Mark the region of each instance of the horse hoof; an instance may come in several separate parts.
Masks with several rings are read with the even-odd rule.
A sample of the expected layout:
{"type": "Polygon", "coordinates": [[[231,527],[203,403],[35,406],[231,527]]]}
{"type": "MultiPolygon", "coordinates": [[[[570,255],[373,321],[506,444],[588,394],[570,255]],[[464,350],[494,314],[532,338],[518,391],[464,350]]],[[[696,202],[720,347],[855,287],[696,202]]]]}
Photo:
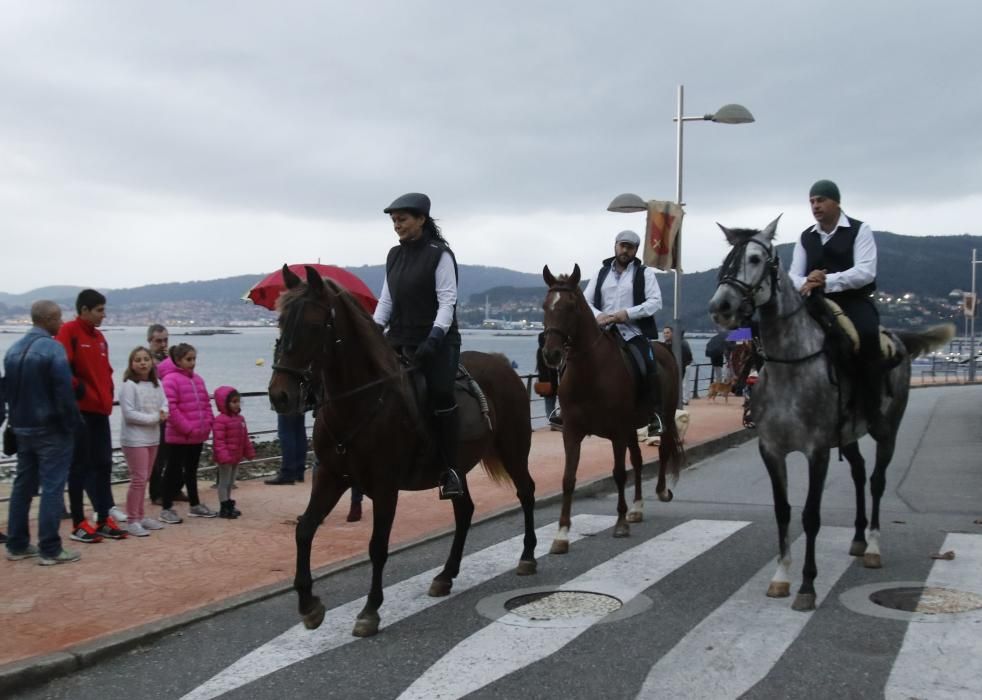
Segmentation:
{"type": "Polygon", "coordinates": [[[815,594],[809,594],[799,593],[796,597],[792,605],[792,609],[798,611],[812,611],[816,609],[816,598],[815,594]]]}
{"type": "Polygon", "coordinates": [[[674,499],[674,495],[671,489],[666,489],[666,492],[658,492],[657,496],[661,502],[670,502],[674,499]]]}
{"type": "Polygon", "coordinates": [[[866,553],[867,543],[864,541],[853,541],[850,547],[849,554],[852,556],[862,556],[866,553]]]}
{"type": "Polygon", "coordinates": [[[434,579],[429,587],[428,594],[431,597],[443,597],[450,594],[452,586],[452,582],[439,579],[434,579]]]}
{"type": "Polygon", "coordinates": [[[627,513],[626,519],[628,523],[638,523],[643,521],[643,513],[640,511],[631,511],[627,513]]]}
{"type": "Polygon", "coordinates": [[[864,553],[863,563],[865,568],[877,569],[882,568],[881,555],[877,553],[864,553]]]}
{"type": "Polygon", "coordinates": [[[368,637],[376,635],[378,632],[380,619],[378,615],[371,615],[373,616],[358,617],[351,635],[358,637],[368,637]]]}
{"type": "Polygon", "coordinates": [[[521,560],[517,568],[516,573],[517,575],[522,576],[532,575],[537,573],[537,561],[533,559],[531,560],[521,560]]]}
{"type": "Polygon", "coordinates": [[[554,540],[551,546],[550,550],[550,554],[564,554],[568,553],[569,549],[569,540],[554,540]]]}
{"type": "Polygon", "coordinates": [[[627,523],[622,522],[615,525],[613,536],[615,538],[624,538],[630,536],[630,529],[627,523]]]}
{"type": "Polygon", "coordinates": [[[325,607],[318,601],[310,612],[304,615],[303,616],[303,623],[306,629],[310,630],[317,629],[322,623],[325,616],[325,607]]]}
{"type": "Polygon", "coordinates": [[[771,582],[766,593],[767,597],[778,598],[790,597],[790,582],[771,582]]]}

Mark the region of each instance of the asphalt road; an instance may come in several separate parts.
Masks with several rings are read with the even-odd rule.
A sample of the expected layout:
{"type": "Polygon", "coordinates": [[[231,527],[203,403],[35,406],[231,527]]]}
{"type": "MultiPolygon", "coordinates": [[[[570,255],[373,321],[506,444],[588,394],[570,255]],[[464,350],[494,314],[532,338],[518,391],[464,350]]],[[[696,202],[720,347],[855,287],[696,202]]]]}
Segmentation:
{"type": "MultiPolygon", "coordinates": [[[[330,610],[323,626],[313,633],[298,627],[294,595],[284,595],[213,617],[131,652],[17,696],[27,698],[336,698],[701,698],[905,698],[982,697],[982,526],[974,522],[982,515],[982,386],[914,390],[887,480],[882,519],[883,569],[866,569],[847,553],[852,530],[854,496],[847,463],[833,461],[824,497],[823,529],[819,539],[819,608],[810,614],[791,611],[790,600],[764,597],[777,549],[770,486],[754,441],[702,462],[682,475],[673,503],[646,502],[645,522],[633,526],[630,538],[611,538],[615,501],[609,493],[574,502],[573,542],[568,556],[540,555],[537,576],[515,577],[521,526],[518,516],[501,517],[472,530],[460,579],[449,598],[428,599],[425,586],[450,544],[445,538],[393,555],[388,562],[381,634],[368,640],[349,636],[355,613],[368,586],[369,570],[362,565],[316,582],[315,589],[330,610]],[[921,599],[928,612],[896,612],[869,602],[871,591],[926,585],[943,590],[921,599]],[[542,609],[504,609],[505,601],[546,588],[582,592],[545,597],[542,609]],[[955,560],[933,560],[931,553],[954,549],[955,560]]],[[[797,455],[789,465],[794,539],[798,539],[806,484],[805,462],[797,455]]],[[[556,529],[557,506],[537,510],[543,553],[556,529]]],[[[792,590],[800,583],[801,551],[797,551],[792,590]]],[[[863,454],[872,462],[872,443],[864,441],[863,454]]]]}

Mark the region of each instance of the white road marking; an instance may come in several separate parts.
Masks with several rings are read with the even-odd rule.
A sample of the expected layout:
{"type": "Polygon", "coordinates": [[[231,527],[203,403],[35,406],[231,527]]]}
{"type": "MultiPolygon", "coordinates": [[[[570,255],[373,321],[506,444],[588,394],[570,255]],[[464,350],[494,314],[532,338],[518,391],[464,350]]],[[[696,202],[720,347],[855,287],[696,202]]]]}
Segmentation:
{"type": "MultiPolygon", "coordinates": [[[[769,598],[765,596],[773,565],[769,562],[723,604],[705,618],[651,668],[637,698],[708,698],[717,699],[738,697],[767,675],[814,614],[795,611],[790,608],[795,592],[792,586],[792,598],[769,598]]],[[[816,543],[816,564],[818,568],[816,583],[816,605],[820,605],[835,583],[855,559],[847,554],[854,531],[850,528],[822,527],[816,543]]],[[[792,560],[803,563],[805,538],[803,534],[792,544],[792,560]]]]}
{"type": "MultiPolygon", "coordinates": [[[[915,616],[908,626],[903,643],[894,664],[884,692],[886,700],[916,698],[982,698],[982,610],[966,612],[915,616]]],[[[953,550],[957,557],[952,561],[939,560],[934,563],[925,585],[958,590],[982,595],[982,535],[951,533],[946,536],[941,551],[953,550]]]]}
{"type": "MultiPolygon", "coordinates": [[[[365,604],[365,597],[328,610],[322,625],[316,630],[307,630],[300,623],[242,658],[183,697],[182,700],[206,700],[214,698],[303,660],[359,640],[350,634],[356,617],[365,604]]],[[[465,557],[453,587],[454,593],[460,593],[516,567],[524,536],[520,535],[465,557]]],[[[380,611],[383,626],[388,626],[448,599],[428,597],[427,591],[432,578],[442,570],[441,566],[385,588],[385,602],[380,611]]],[[[611,528],[616,522],[616,517],[583,514],[574,516],[570,541],[575,541],[611,528]]],[[[538,543],[536,557],[546,556],[550,545],[549,536],[556,530],[557,522],[536,529],[538,543]]]]}
{"type": "MultiPolygon", "coordinates": [[[[597,622],[597,618],[582,618],[582,624],[559,627],[537,627],[519,626],[508,620],[515,613],[506,613],[503,617],[464,640],[427,670],[400,696],[400,700],[444,698],[457,698],[479,689],[515,671],[556,653],[597,622]]],[[[614,596],[626,603],[670,573],[702,554],[745,526],[749,522],[691,520],[622,553],[561,586],[560,590],[590,591],[614,596]]]]}

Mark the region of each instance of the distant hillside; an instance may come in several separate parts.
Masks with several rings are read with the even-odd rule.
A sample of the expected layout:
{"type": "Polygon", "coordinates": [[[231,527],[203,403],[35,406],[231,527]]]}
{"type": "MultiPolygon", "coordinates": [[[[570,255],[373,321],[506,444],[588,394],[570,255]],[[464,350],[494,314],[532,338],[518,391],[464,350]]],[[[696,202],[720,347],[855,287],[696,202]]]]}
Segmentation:
{"type": "MultiPolygon", "coordinates": [[[[970,290],[971,248],[982,248],[982,236],[906,236],[877,231],[878,255],[878,289],[892,295],[913,294],[917,299],[880,307],[885,324],[899,326],[932,323],[957,316],[958,300],[947,297],[953,289],[970,290]]],[[[261,273],[212,280],[148,285],[136,288],[103,290],[108,297],[111,324],[140,324],[159,320],[178,324],[192,322],[219,325],[231,322],[270,322],[274,315],[240,300],[249,288],[265,275],[261,273]]],[[[479,324],[483,318],[486,296],[495,318],[540,320],[545,287],[540,275],[495,267],[460,265],[461,321],[479,324]]],[[[691,330],[712,330],[705,306],[715,290],[719,268],[683,275],[681,318],[685,327],[691,330]]],[[[49,286],[18,295],[0,293],[0,319],[23,320],[31,300],[50,298],[71,309],[79,287],[49,286]]],[[[381,290],[385,266],[376,265],[347,268],[377,293],[381,290]]],[[[658,315],[661,326],[671,317],[673,292],[672,274],[659,275],[665,309],[658,315]]],[[[777,250],[785,269],[791,261],[792,243],[779,245],[777,250]]],[[[583,264],[584,274],[593,274],[592,266],[583,264]]]]}

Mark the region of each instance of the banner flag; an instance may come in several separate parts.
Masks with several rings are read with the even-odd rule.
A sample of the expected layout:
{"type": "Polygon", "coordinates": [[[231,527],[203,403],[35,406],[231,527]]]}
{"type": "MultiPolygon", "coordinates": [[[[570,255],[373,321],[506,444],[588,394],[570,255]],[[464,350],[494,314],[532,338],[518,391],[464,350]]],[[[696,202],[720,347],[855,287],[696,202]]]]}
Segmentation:
{"type": "Polygon", "coordinates": [[[676,242],[680,232],[684,211],[677,203],[669,201],[649,201],[647,215],[643,256],[643,262],[647,265],[664,271],[678,269],[678,259],[676,242]]]}
{"type": "Polygon", "coordinates": [[[971,318],[976,315],[976,296],[971,293],[965,292],[963,298],[963,308],[965,317],[971,318]]]}

